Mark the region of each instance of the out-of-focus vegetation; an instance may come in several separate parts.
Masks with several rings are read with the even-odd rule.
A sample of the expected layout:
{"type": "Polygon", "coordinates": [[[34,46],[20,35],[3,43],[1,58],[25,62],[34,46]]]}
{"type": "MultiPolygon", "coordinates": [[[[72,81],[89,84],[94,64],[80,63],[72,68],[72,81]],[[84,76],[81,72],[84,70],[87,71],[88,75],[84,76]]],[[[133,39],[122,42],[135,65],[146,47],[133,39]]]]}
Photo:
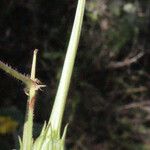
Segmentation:
{"type": "MultiPolygon", "coordinates": [[[[64,126],[69,119],[69,128],[67,138],[68,149],[77,150],[132,150],[146,150],[150,149],[150,96],[149,92],[150,82],[150,71],[149,67],[150,53],[150,0],[88,0],[87,2],[83,29],[73,77],[66,112],[64,126]]],[[[23,73],[29,72],[31,59],[29,59],[34,48],[39,48],[40,58],[37,69],[39,77],[47,86],[46,90],[40,93],[35,109],[35,136],[37,136],[40,127],[44,120],[48,120],[50,108],[52,106],[56,91],[62,65],[68,42],[74,16],[76,5],[76,1],[72,0],[61,0],[50,1],[46,0],[14,1],[1,0],[0,11],[0,60],[7,62],[23,73]]],[[[0,139],[1,150],[13,149],[17,144],[17,134],[21,134],[22,130],[23,116],[25,112],[26,98],[24,94],[23,87],[17,82],[13,80],[0,71],[0,99],[1,97],[0,114],[1,118],[15,122],[18,124],[16,131],[12,130],[5,134],[1,134],[0,139]]],[[[0,121],[0,129],[4,126],[0,121]]]]}

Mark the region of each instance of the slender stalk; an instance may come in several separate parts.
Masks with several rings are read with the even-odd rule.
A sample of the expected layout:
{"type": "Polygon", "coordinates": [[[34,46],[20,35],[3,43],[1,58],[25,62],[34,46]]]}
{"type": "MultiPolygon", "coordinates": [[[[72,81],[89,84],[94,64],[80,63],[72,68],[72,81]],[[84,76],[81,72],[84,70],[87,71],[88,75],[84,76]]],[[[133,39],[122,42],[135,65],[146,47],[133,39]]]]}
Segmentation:
{"type": "MultiPolygon", "coordinates": [[[[24,125],[23,138],[23,150],[31,150],[33,142],[32,136],[33,124],[33,119],[34,107],[36,92],[37,90],[35,85],[33,84],[30,86],[28,99],[27,106],[27,112],[26,121],[24,125]]],[[[30,77],[34,82],[35,80],[36,64],[37,51],[38,50],[34,50],[32,65],[31,72],[31,77],[30,77]]]]}
{"type": "Polygon", "coordinates": [[[10,75],[17,79],[21,81],[28,87],[32,84],[33,84],[34,81],[32,80],[27,76],[26,76],[14,69],[10,66],[6,64],[1,61],[0,62],[0,69],[1,69],[10,75]]]}
{"type": "Polygon", "coordinates": [[[80,36],[83,19],[84,12],[85,6],[85,0],[78,0],[78,4],[76,12],[76,14],[73,27],[71,36],[67,51],[67,52],[61,77],[59,84],[58,89],[55,100],[51,115],[49,121],[50,126],[51,124],[51,128],[48,132],[48,134],[50,134],[52,129],[52,132],[56,134],[57,137],[60,137],[60,132],[62,119],[66,102],[67,95],[70,83],[72,73],[76,55],[80,36]]]}

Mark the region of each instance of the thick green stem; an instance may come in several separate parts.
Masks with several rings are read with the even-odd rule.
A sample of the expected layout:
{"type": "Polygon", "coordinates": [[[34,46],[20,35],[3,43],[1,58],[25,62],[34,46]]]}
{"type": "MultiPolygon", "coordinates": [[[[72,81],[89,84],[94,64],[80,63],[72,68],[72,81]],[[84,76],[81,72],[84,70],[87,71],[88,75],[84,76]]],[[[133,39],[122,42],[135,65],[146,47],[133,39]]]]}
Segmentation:
{"type": "Polygon", "coordinates": [[[75,18],[71,36],[68,48],[64,64],[60,81],[54,104],[50,118],[49,123],[51,125],[51,129],[49,130],[48,134],[50,134],[52,128],[52,132],[56,134],[57,137],[60,137],[60,132],[62,119],[66,102],[66,100],[70,83],[72,73],[76,55],[77,51],[78,44],[80,36],[83,19],[85,4],[85,0],[78,0],[78,4],[75,18]]]}
{"type": "Polygon", "coordinates": [[[22,150],[31,150],[33,140],[32,139],[32,134],[33,120],[33,111],[32,110],[28,110],[27,119],[24,125],[23,138],[23,145],[22,150]]]}

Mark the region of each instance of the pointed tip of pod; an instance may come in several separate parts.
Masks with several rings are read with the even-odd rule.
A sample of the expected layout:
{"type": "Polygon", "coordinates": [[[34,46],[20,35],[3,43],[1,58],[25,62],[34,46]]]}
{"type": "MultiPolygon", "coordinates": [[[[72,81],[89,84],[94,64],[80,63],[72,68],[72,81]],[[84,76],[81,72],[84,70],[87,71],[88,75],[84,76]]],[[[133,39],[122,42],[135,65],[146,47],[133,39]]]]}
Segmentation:
{"type": "Polygon", "coordinates": [[[35,48],[34,53],[37,54],[39,50],[37,48],[36,50],[35,48]]]}

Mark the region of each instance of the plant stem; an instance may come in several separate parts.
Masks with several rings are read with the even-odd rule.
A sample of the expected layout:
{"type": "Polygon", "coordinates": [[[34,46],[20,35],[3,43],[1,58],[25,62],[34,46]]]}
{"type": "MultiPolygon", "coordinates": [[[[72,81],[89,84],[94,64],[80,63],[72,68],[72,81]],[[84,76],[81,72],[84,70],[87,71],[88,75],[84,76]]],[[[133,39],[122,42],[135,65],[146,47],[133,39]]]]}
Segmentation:
{"type": "MultiPolygon", "coordinates": [[[[35,85],[33,84],[32,84],[29,89],[29,93],[27,105],[27,112],[26,121],[24,125],[23,138],[23,150],[31,150],[33,142],[32,135],[33,125],[33,121],[34,105],[35,101],[36,91],[37,90],[35,85]]],[[[34,81],[35,81],[36,65],[37,50],[34,50],[32,65],[31,72],[31,76],[30,78],[34,81]]]]}
{"type": "MultiPolygon", "coordinates": [[[[66,102],[67,95],[70,83],[72,73],[73,69],[78,46],[81,30],[83,19],[85,4],[85,0],[78,0],[78,4],[75,18],[71,36],[67,51],[67,52],[63,68],[61,78],[59,84],[58,89],[55,100],[54,104],[50,118],[49,123],[51,126],[52,132],[56,134],[57,137],[60,137],[60,132],[62,119],[66,102]]],[[[49,135],[51,132],[51,130],[49,130],[49,135]]]]}

